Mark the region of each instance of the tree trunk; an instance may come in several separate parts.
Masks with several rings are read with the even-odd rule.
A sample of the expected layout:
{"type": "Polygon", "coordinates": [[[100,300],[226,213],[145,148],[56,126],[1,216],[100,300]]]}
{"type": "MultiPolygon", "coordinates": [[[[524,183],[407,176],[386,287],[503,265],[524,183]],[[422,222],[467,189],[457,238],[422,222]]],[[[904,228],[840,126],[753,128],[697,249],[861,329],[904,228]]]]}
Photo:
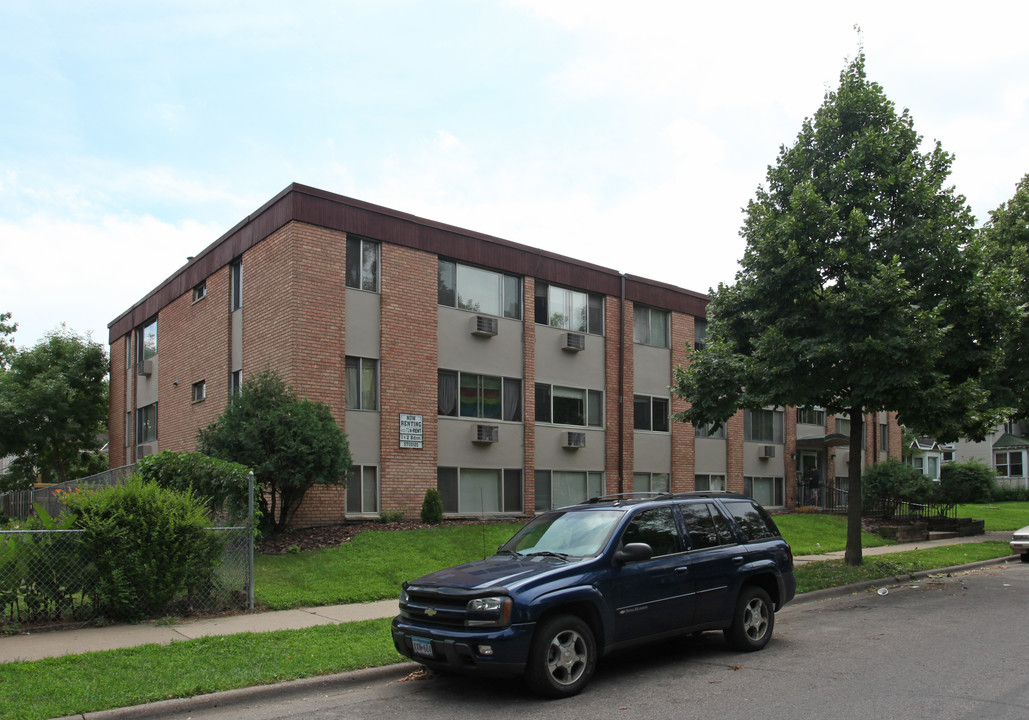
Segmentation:
{"type": "Polygon", "coordinates": [[[861,536],[862,522],[862,498],[861,477],[862,467],[863,407],[852,407],[849,412],[850,420],[848,493],[847,537],[845,555],[845,564],[852,566],[861,565],[863,560],[861,536]]]}

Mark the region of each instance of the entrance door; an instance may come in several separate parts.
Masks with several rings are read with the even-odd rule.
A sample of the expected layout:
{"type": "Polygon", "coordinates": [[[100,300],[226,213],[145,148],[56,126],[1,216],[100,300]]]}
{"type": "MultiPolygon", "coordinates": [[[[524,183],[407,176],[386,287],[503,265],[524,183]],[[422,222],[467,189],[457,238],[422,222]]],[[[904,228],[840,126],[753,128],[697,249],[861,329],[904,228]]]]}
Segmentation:
{"type": "Polygon", "coordinates": [[[803,496],[798,498],[798,504],[807,505],[824,506],[824,489],[820,486],[816,497],[809,483],[811,469],[817,469],[820,485],[824,485],[824,471],[821,460],[821,454],[817,451],[805,450],[798,453],[797,466],[797,473],[798,487],[803,491],[803,496]]]}

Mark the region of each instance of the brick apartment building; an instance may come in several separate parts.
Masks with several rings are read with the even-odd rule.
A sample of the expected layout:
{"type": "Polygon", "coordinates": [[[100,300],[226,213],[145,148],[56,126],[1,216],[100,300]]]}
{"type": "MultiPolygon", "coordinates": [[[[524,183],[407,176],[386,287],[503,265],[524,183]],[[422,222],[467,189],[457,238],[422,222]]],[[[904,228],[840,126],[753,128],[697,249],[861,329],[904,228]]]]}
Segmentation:
{"type": "MultiPolygon", "coordinates": [[[[726,489],[745,493],[772,507],[794,506],[798,473],[816,465],[827,482],[848,472],[847,448],[840,445],[845,423],[817,409],[742,411],[721,429],[697,428],[668,419],[684,407],[668,390],[673,368],[684,361],[684,349],[702,341],[707,296],[294,183],[221,237],[111,323],[110,461],[113,468],[160,450],[192,451],[198,430],[221,414],[246,374],[271,368],[302,395],[327,404],[348,437],[355,468],[347,489],[318,489],[309,493],[294,526],[321,525],[392,510],[417,517],[426,488],[439,488],[447,515],[526,514],[608,492],[726,489]]],[[[882,414],[867,421],[865,463],[902,452],[896,417],[882,414]]]]}

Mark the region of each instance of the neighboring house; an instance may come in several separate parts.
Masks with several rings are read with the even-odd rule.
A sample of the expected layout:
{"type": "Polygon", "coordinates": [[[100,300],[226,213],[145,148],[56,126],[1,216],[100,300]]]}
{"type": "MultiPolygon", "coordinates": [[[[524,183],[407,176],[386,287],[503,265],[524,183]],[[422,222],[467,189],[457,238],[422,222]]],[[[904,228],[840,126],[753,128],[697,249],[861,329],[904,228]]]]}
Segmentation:
{"type": "Polygon", "coordinates": [[[918,438],[911,442],[908,449],[908,463],[934,481],[940,481],[940,470],[945,460],[953,459],[954,445],[941,445],[932,438],[918,438]]]}
{"type": "MultiPolygon", "coordinates": [[[[794,506],[800,463],[817,463],[827,480],[846,471],[847,459],[835,439],[845,420],[780,408],[740,412],[722,427],[697,429],[669,418],[686,407],[669,392],[673,368],[685,360],[685,348],[704,342],[706,295],[315,189],[293,184],[209,246],[108,326],[112,354],[109,463],[115,468],[159,450],[193,451],[198,430],[221,414],[247,374],[272,368],[302,395],[327,404],[348,436],[355,467],[347,490],[311,490],[293,523],[299,527],[398,510],[416,517],[427,487],[439,488],[447,516],[527,514],[605,493],[721,489],[743,492],[774,508],[794,506]]],[[[870,418],[863,464],[901,453],[900,431],[893,414],[870,418]]]]}

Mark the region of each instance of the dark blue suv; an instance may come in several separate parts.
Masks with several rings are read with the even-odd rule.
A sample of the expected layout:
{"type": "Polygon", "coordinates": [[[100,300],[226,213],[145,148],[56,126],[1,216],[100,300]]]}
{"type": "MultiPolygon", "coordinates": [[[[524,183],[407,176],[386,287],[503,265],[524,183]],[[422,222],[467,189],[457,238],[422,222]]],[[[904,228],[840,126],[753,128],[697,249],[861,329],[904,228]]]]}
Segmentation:
{"type": "Polygon", "coordinates": [[[561,697],[577,694],[592,678],[598,658],[612,650],[681,633],[722,630],[729,645],[744,652],[762,649],[772,636],[775,612],[795,596],[792,553],[767,511],[748,497],[730,493],[688,493],[602,498],[536,515],[490,558],[438,571],[404,584],[400,598],[400,614],[392,623],[393,642],[400,653],[435,670],[496,675],[523,675],[532,691],[548,696],[561,697]]]}

